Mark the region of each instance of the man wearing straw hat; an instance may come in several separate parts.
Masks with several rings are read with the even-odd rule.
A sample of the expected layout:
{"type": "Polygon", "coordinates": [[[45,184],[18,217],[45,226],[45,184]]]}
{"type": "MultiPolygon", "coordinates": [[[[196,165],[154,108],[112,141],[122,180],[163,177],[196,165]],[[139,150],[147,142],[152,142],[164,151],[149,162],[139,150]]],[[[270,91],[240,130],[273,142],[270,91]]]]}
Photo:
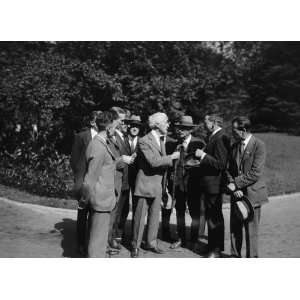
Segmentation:
{"type": "Polygon", "coordinates": [[[243,227],[245,228],[246,242],[246,257],[258,257],[258,230],[260,219],[262,205],[268,202],[266,185],[263,179],[263,171],[265,163],[266,154],[266,150],[263,142],[251,134],[251,121],[246,117],[241,116],[233,119],[232,124],[232,132],[236,142],[232,147],[231,155],[229,161],[229,168],[227,174],[229,183],[227,187],[233,195],[231,201],[230,232],[231,230],[231,252],[234,257],[241,257],[241,252],[243,237],[243,227]]]}

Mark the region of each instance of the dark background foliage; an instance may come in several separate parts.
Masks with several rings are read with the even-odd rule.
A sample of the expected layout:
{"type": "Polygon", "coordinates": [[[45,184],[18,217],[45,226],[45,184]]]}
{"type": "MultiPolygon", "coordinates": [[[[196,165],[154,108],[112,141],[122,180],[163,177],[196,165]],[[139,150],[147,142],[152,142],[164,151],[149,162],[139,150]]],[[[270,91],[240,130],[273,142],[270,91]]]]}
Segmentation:
{"type": "MultiPolygon", "coordinates": [[[[206,112],[218,112],[228,121],[238,113],[249,114],[256,125],[256,131],[279,131],[300,134],[300,115],[300,43],[294,42],[0,42],[0,126],[1,152],[19,156],[19,167],[24,168],[29,166],[31,170],[43,171],[35,166],[32,159],[26,160],[29,152],[39,156],[40,161],[49,156],[48,166],[43,166],[54,181],[58,178],[53,171],[62,163],[62,169],[67,169],[64,155],[69,155],[74,134],[84,126],[84,119],[88,112],[94,109],[104,110],[114,105],[122,106],[145,118],[154,111],[166,111],[173,121],[183,112],[192,115],[196,122],[200,122],[206,112]],[[21,124],[21,132],[15,133],[16,124],[21,124]],[[31,124],[37,124],[38,132],[33,132],[31,124]]],[[[16,157],[8,156],[5,161],[17,161],[16,157]]],[[[49,194],[60,193],[58,188],[49,194]]],[[[0,160],[4,171],[8,168],[0,160]]]]}

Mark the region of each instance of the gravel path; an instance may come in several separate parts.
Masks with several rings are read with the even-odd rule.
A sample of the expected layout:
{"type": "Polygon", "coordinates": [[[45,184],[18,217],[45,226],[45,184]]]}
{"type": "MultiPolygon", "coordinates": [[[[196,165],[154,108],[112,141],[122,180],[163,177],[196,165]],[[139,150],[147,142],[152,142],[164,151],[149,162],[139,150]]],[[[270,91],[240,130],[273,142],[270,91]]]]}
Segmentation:
{"type": "MultiPolygon", "coordinates": [[[[65,209],[54,208],[24,203],[15,202],[4,198],[0,198],[0,257],[78,257],[75,250],[76,211],[65,209]]],[[[300,193],[296,194],[272,197],[269,204],[263,207],[260,231],[260,257],[300,257],[300,193]]],[[[176,251],[169,250],[166,254],[160,256],[142,251],[141,257],[181,257],[185,258],[190,257],[201,257],[190,250],[181,248],[176,251]]],[[[223,207],[226,231],[224,256],[229,256],[229,207],[226,203],[223,207]]],[[[118,257],[129,257],[128,247],[123,247],[118,257]]],[[[161,241],[160,244],[162,248],[168,249],[169,244],[161,241]]],[[[173,224],[175,223],[175,215],[173,214],[171,219],[173,224]]],[[[187,224],[191,221],[187,216],[187,224]]]]}

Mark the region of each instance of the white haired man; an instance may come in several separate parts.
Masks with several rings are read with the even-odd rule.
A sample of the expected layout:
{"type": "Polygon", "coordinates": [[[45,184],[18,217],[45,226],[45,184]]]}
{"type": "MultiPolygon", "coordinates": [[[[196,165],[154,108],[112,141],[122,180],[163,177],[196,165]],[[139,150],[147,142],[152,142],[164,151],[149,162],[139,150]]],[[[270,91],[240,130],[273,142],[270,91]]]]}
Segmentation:
{"type": "Polygon", "coordinates": [[[165,253],[157,246],[157,235],[159,227],[159,216],[161,207],[162,193],[162,180],[167,167],[171,167],[173,159],[178,159],[180,154],[178,151],[174,152],[170,155],[166,155],[165,144],[165,139],[168,131],[169,123],[167,115],[161,112],[157,112],[149,117],[149,126],[152,130],[139,140],[137,157],[138,161],[138,171],[136,180],[134,196],[137,197],[137,204],[133,222],[133,235],[131,257],[135,258],[139,256],[139,249],[142,240],[144,228],[144,222],[147,210],[148,212],[148,228],[146,245],[146,249],[155,253],[160,254],[165,253]]]}

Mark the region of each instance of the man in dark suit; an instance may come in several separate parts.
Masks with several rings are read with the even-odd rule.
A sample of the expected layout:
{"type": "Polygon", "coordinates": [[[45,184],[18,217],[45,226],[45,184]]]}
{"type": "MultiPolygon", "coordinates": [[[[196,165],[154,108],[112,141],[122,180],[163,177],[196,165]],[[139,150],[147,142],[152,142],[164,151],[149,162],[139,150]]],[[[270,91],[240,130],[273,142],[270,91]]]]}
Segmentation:
{"type": "Polygon", "coordinates": [[[129,192],[128,169],[128,165],[134,163],[135,155],[131,155],[131,150],[127,135],[127,125],[125,122],[126,115],[126,111],[121,108],[117,107],[113,107],[112,110],[116,111],[119,117],[120,123],[115,131],[114,138],[110,139],[110,142],[114,144],[115,148],[124,159],[126,163],[122,171],[122,184],[116,207],[111,214],[111,220],[109,238],[109,243],[111,248],[121,250],[121,242],[125,224],[129,211],[129,192]],[[120,227],[120,222],[122,221],[124,226],[120,227]]]}
{"type": "MultiPolygon", "coordinates": [[[[131,151],[131,155],[133,155],[133,157],[136,157],[137,149],[138,142],[140,137],[142,124],[140,116],[136,115],[132,115],[129,119],[125,120],[128,126],[128,134],[127,136],[131,151]]],[[[138,170],[138,167],[137,160],[134,160],[134,162],[128,166],[128,180],[131,193],[132,203],[132,217],[134,214],[137,202],[133,195],[134,195],[135,183],[138,170]]],[[[119,227],[124,228],[126,220],[128,215],[128,211],[124,211],[126,212],[122,215],[119,227]]]]}
{"type": "Polygon", "coordinates": [[[246,117],[241,116],[233,119],[232,124],[232,132],[236,141],[233,145],[229,161],[229,167],[227,172],[228,184],[228,189],[233,193],[231,201],[230,229],[231,233],[231,252],[234,257],[241,257],[241,252],[243,237],[243,227],[245,228],[246,240],[246,257],[258,257],[258,230],[260,219],[262,205],[268,202],[266,185],[263,179],[263,171],[265,163],[266,151],[264,143],[260,140],[251,134],[251,121],[246,117]],[[254,218],[245,222],[240,219],[237,214],[236,200],[244,196],[248,198],[254,208],[254,218]]]}
{"type": "Polygon", "coordinates": [[[185,215],[187,206],[192,219],[191,230],[191,236],[190,234],[193,249],[196,245],[198,240],[199,230],[201,225],[201,231],[204,231],[205,223],[205,210],[199,182],[200,175],[199,168],[186,169],[185,161],[188,157],[193,156],[196,150],[204,148],[205,144],[201,139],[192,136],[192,132],[196,126],[193,122],[192,116],[182,116],[179,122],[175,124],[179,142],[177,146],[177,150],[180,151],[180,158],[175,162],[173,178],[173,196],[176,202],[175,206],[176,210],[177,226],[177,232],[178,236],[176,241],[170,247],[174,249],[186,244],[186,236],[185,215]]]}
{"type": "Polygon", "coordinates": [[[175,152],[170,155],[166,155],[165,142],[165,138],[169,126],[168,117],[163,113],[155,113],[149,117],[149,124],[151,131],[139,140],[137,160],[139,168],[136,179],[136,183],[134,196],[138,197],[136,210],[134,217],[134,228],[133,233],[131,257],[139,257],[139,250],[143,236],[145,216],[148,210],[148,227],[146,245],[146,249],[158,254],[162,254],[164,252],[158,247],[157,240],[157,236],[159,225],[159,220],[162,196],[162,180],[167,167],[172,165],[172,161],[179,158],[179,152],[175,152]]]}
{"type": "Polygon", "coordinates": [[[73,189],[75,197],[78,201],[77,220],[77,242],[78,250],[81,255],[85,256],[86,252],[87,232],[87,223],[89,211],[89,207],[87,204],[80,201],[81,197],[80,191],[86,171],[86,159],[85,155],[88,145],[93,138],[97,135],[98,129],[95,121],[97,117],[101,115],[102,111],[92,111],[89,117],[89,128],[75,135],[72,150],[70,161],[71,166],[74,176],[74,185],[73,189]]]}
{"type": "Polygon", "coordinates": [[[228,157],[228,153],[230,146],[230,140],[222,128],[223,119],[217,115],[205,115],[204,124],[206,129],[209,134],[208,142],[204,150],[197,149],[195,154],[200,160],[199,168],[202,175],[199,185],[204,193],[206,217],[208,228],[208,251],[209,249],[208,257],[215,258],[221,257],[221,253],[224,249],[224,220],[222,212],[222,195],[225,177],[225,173],[228,157]]]}

